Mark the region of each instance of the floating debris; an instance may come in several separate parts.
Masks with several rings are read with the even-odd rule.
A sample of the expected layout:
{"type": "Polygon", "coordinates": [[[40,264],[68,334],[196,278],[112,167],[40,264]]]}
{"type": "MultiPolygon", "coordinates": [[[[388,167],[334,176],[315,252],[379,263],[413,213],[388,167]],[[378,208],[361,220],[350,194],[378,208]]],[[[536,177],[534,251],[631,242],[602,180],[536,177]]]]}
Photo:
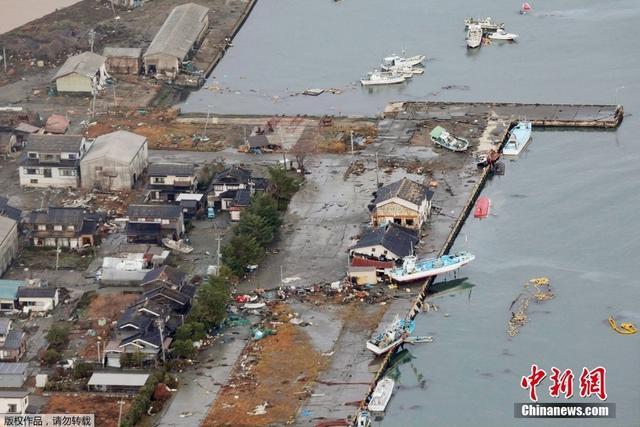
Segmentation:
{"type": "Polygon", "coordinates": [[[550,287],[550,280],[546,277],[540,277],[532,279],[524,285],[524,292],[519,295],[511,304],[511,319],[509,320],[507,332],[509,336],[514,337],[519,333],[519,329],[527,323],[529,319],[527,315],[527,311],[531,300],[537,303],[542,303],[555,297],[550,287]],[[516,311],[513,310],[514,306],[517,306],[516,311]],[[530,289],[533,289],[533,293],[531,293],[530,289]]]}

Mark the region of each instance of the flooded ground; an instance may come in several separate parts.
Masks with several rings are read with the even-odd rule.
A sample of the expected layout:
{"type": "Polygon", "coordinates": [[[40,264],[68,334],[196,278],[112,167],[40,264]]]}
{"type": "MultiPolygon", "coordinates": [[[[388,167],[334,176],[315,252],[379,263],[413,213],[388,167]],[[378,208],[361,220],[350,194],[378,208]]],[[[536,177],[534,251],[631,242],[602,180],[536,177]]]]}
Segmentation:
{"type": "Polygon", "coordinates": [[[63,8],[78,2],[80,0],[0,0],[0,8],[3,12],[0,16],[0,34],[9,31],[14,28],[18,27],[30,21],[41,17],[57,9],[63,8]]]}

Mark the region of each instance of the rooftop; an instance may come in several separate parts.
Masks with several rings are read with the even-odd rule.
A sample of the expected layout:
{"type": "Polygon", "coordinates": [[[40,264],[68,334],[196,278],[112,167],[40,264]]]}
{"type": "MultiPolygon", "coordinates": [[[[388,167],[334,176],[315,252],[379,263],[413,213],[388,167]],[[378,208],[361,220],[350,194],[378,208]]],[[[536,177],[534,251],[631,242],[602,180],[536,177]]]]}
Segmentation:
{"type": "Polygon", "coordinates": [[[251,196],[251,191],[248,189],[239,189],[238,191],[237,189],[235,196],[233,200],[233,206],[247,206],[250,204],[251,196]]]}
{"type": "Polygon", "coordinates": [[[186,56],[192,46],[195,42],[203,27],[204,21],[209,9],[205,7],[192,3],[187,3],[174,8],[153,39],[144,56],[156,54],[163,54],[175,56],[181,60],[186,56]]]}
{"type": "Polygon", "coordinates": [[[12,322],[10,319],[6,318],[0,318],[0,334],[5,335],[6,335],[12,322]]]}
{"type": "Polygon", "coordinates": [[[148,272],[145,276],[141,284],[142,285],[154,281],[158,280],[162,281],[166,281],[176,285],[181,285],[184,280],[186,276],[184,273],[170,266],[164,266],[158,267],[148,272]]]}
{"type": "Polygon", "coordinates": [[[16,221],[20,221],[22,212],[21,210],[16,208],[9,205],[9,201],[7,197],[0,196],[0,215],[5,216],[12,219],[16,221]]]}
{"type": "Polygon", "coordinates": [[[24,280],[12,280],[0,279],[0,299],[12,300],[16,299],[17,291],[20,286],[24,285],[24,280]]]}
{"type": "Polygon", "coordinates": [[[78,225],[84,220],[85,213],[83,208],[50,207],[49,206],[47,212],[39,212],[35,211],[30,213],[29,222],[35,224],[78,225]]]}
{"type": "Polygon", "coordinates": [[[131,218],[145,217],[146,218],[178,218],[181,213],[181,209],[179,206],[169,205],[149,205],[138,204],[128,206],[128,216],[131,218]]]}
{"type": "Polygon", "coordinates": [[[239,183],[247,183],[251,178],[252,172],[250,170],[236,166],[232,166],[214,175],[212,182],[212,184],[239,183]]]}
{"type": "Polygon", "coordinates": [[[101,66],[104,65],[106,58],[95,53],[89,52],[85,52],[78,55],[69,57],[66,61],[60,68],[52,80],[55,80],[61,77],[74,73],[89,77],[94,77],[98,72],[101,66]]]}
{"type": "Polygon", "coordinates": [[[0,215],[0,242],[2,242],[10,232],[17,224],[17,221],[11,218],[3,216],[0,215]]]}
{"type": "Polygon", "coordinates": [[[103,51],[103,56],[107,58],[112,57],[140,58],[142,53],[142,49],[140,48],[111,47],[105,47],[103,51]]]}
{"type": "Polygon", "coordinates": [[[54,287],[21,287],[18,289],[17,298],[54,298],[58,289],[54,287]]]}
{"type": "Polygon", "coordinates": [[[70,153],[79,152],[84,139],[83,135],[28,135],[24,150],[26,152],[30,151],[35,152],[58,153],[70,153]]]}
{"type": "Polygon", "coordinates": [[[5,375],[9,374],[18,375],[24,375],[27,371],[28,367],[28,363],[8,362],[0,362],[0,374],[5,375]]]}
{"type": "Polygon", "coordinates": [[[388,226],[364,232],[357,244],[351,247],[352,250],[373,246],[380,245],[400,257],[404,257],[412,254],[413,248],[418,241],[418,235],[416,231],[407,229],[392,223],[386,225],[388,226]]]}
{"type": "Polygon", "coordinates": [[[148,167],[147,175],[152,176],[193,176],[195,171],[195,166],[192,164],[170,163],[151,163],[148,167]]]}
{"type": "Polygon", "coordinates": [[[14,329],[9,332],[6,337],[5,341],[0,347],[5,350],[17,350],[20,348],[24,335],[25,335],[23,331],[14,329]]]}
{"type": "Polygon", "coordinates": [[[25,397],[31,393],[27,390],[21,389],[0,389],[0,398],[14,398],[21,399],[25,397]]]}
{"type": "Polygon", "coordinates": [[[382,187],[377,192],[374,204],[378,204],[390,199],[397,197],[415,204],[420,205],[424,199],[430,200],[433,196],[433,192],[423,185],[410,180],[406,178],[405,178],[382,187]]]}
{"type": "Polygon", "coordinates": [[[92,146],[82,159],[82,162],[102,158],[107,158],[123,162],[130,163],[147,141],[146,137],[128,131],[121,130],[100,136],[95,140],[92,146]]]}
{"type": "Polygon", "coordinates": [[[150,374],[132,373],[109,373],[105,372],[103,373],[93,373],[87,385],[97,385],[120,386],[137,386],[141,387],[145,385],[150,374]]]}

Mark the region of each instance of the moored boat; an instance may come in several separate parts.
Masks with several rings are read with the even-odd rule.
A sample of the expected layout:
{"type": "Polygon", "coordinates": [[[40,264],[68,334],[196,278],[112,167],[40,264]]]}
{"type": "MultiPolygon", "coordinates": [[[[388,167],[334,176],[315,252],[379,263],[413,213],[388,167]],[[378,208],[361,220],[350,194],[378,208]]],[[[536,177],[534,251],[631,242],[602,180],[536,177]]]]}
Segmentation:
{"type": "Polygon", "coordinates": [[[393,393],[395,385],[395,381],[388,377],[386,377],[378,382],[371,396],[371,400],[369,401],[368,406],[369,411],[374,412],[384,412],[393,393]]]}
{"type": "Polygon", "coordinates": [[[479,24],[470,24],[467,31],[466,42],[468,48],[476,48],[481,45],[482,39],[483,31],[479,24]]]}
{"type": "Polygon", "coordinates": [[[404,258],[402,267],[398,267],[390,270],[386,273],[390,278],[398,282],[408,282],[423,279],[456,270],[474,260],[475,256],[468,252],[463,251],[450,255],[445,255],[438,258],[423,259],[419,260],[414,256],[408,256],[404,258]]]}
{"type": "Polygon", "coordinates": [[[507,32],[503,29],[499,29],[494,32],[489,34],[488,38],[495,40],[499,40],[514,41],[518,38],[518,34],[510,33],[507,32]]]}
{"type": "Polygon", "coordinates": [[[381,72],[376,70],[369,73],[367,79],[361,79],[360,81],[363,86],[376,85],[383,85],[396,84],[404,82],[406,78],[403,74],[388,72],[381,72]]]}
{"type": "Polygon", "coordinates": [[[371,425],[371,416],[369,412],[364,410],[359,412],[356,421],[356,427],[370,427],[371,425]]]}
{"type": "Polygon", "coordinates": [[[489,198],[485,196],[482,196],[477,199],[476,206],[474,213],[474,217],[479,218],[485,218],[489,215],[490,207],[491,203],[489,198]]]}
{"type": "Polygon", "coordinates": [[[443,128],[440,126],[436,126],[430,133],[431,140],[435,143],[443,147],[453,151],[459,152],[467,150],[469,146],[469,141],[465,139],[453,136],[443,128]]]}
{"type": "Polygon", "coordinates": [[[511,129],[508,141],[503,148],[502,153],[507,156],[518,156],[531,139],[531,128],[532,130],[531,122],[527,121],[521,121],[511,129]]]}
{"type": "Polygon", "coordinates": [[[494,21],[491,17],[488,17],[483,20],[476,20],[472,18],[465,19],[464,24],[465,22],[465,29],[469,29],[470,25],[477,24],[481,27],[484,32],[490,32],[495,31],[499,29],[504,29],[504,23],[498,23],[494,21]]]}
{"type": "Polygon", "coordinates": [[[380,332],[376,332],[366,344],[367,349],[379,356],[395,348],[404,342],[404,341],[413,331],[415,327],[414,321],[409,319],[401,319],[397,315],[393,321],[380,332]]]}
{"type": "Polygon", "coordinates": [[[423,55],[416,55],[408,58],[402,57],[396,55],[392,55],[387,57],[383,58],[381,65],[382,70],[390,71],[394,68],[414,67],[420,64],[427,58],[423,55]]]}

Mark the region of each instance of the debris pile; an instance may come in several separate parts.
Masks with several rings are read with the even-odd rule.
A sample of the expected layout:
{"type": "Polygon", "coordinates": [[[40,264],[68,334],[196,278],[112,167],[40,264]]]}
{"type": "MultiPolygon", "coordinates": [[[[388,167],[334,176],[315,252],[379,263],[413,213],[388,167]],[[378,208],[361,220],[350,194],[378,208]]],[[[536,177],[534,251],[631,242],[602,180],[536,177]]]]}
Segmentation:
{"type": "Polygon", "coordinates": [[[534,278],[524,285],[524,292],[519,295],[511,304],[510,308],[511,312],[511,317],[508,323],[508,327],[507,332],[509,336],[514,337],[519,333],[519,329],[527,323],[529,319],[527,313],[530,301],[532,300],[536,303],[542,303],[555,297],[550,287],[550,282],[548,278],[543,277],[534,278]]]}

